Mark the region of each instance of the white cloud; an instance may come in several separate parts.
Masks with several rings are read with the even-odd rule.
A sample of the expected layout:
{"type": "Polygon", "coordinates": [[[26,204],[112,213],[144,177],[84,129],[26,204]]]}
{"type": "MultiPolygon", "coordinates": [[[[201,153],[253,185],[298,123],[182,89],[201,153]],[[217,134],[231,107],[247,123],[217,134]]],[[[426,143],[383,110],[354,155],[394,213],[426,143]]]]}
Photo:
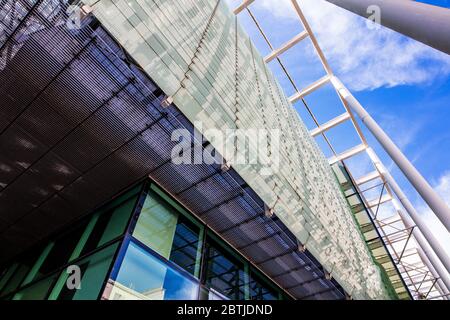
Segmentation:
{"type": "MultiPolygon", "coordinates": [[[[300,5],[304,12],[322,48],[330,62],[336,74],[353,90],[370,90],[382,87],[391,87],[399,85],[414,85],[431,83],[436,77],[450,74],[450,56],[442,53],[418,42],[404,37],[393,31],[383,28],[374,29],[368,27],[367,20],[324,1],[312,0],[299,0],[300,5]]],[[[262,7],[267,13],[281,19],[298,19],[289,0],[257,0],[257,5],[262,7]]]]}
{"type": "Polygon", "coordinates": [[[426,119],[420,119],[413,122],[405,120],[394,114],[378,113],[379,122],[381,126],[396,143],[397,146],[403,151],[413,142],[416,140],[416,137],[421,131],[426,124],[426,119]]]}

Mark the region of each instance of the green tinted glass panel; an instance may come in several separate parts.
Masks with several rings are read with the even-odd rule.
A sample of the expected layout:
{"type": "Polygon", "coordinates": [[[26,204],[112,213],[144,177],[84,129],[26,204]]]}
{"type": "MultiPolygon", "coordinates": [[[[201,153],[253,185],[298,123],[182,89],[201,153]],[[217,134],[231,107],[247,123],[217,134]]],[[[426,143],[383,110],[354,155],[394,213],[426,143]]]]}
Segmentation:
{"type": "Polygon", "coordinates": [[[99,246],[123,234],[127,225],[127,223],[132,213],[132,211],[136,202],[136,198],[131,198],[118,207],[114,209],[105,230],[104,231],[102,236],[99,241],[98,246],[99,246]]]}
{"type": "Polygon", "coordinates": [[[133,236],[146,245],[154,250],[167,259],[169,259],[178,219],[178,213],[175,212],[171,206],[160,199],[153,193],[150,193],[146,198],[134,230],[133,236]]]}
{"type": "Polygon", "coordinates": [[[79,289],[69,289],[66,283],[69,275],[66,269],[62,272],[54,289],[50,296],[50,299],[67,300],[93,300],[98,299],[100,292],[112,263],[112,260],[119,243],[115,243],[74,264],[80,268],[81,274],[81,281],[79,289]]]}
{"type": "Polygon", "coordinates": [[[20,257],[11,265],[10,269],[11,271],[6,274],[2,288],[0,292],[0,296],[3,296],[17,289],[22,283],[27,275],[35,264],[37,259],[42,253],[42,246],[38,246],[26,254],[20,257]]]}
{"type": "Polygon", "coordinates": [[[13,300],[42,300],[46,299],[48,294],[56,279],[56,275],[52,275],[35,283],[30,286],[23,289],[17,293],[13,296],[13,300]]]}
{"type": "Polygon", "coordinates": [[[67,263],[81,236],[85,228],[86,224],[84,221],[83,223],[73,228],[47,245],[28,275],[24,282],[26,284],[31,282],[54,271],[67,263]]]}
{"type": "MultiPolygon", "coordinates": [[[[80,240],[78,251],[79,251],[78,256],[82,256],[87,254],[102,245],[124,234],[129,220],[136,204],[139,193],[142,188],[142,183],[113,200],[93,215],[90,220],[85,231],[80,240]]],[[[77,256],[77,252],[73,253],[77,256]]]]}
{"type": "Polygon", "coordinates": [[[13,264],[15,265],[11,265],[10,267],[3,270],[2,275],[0,281],[0,293],[2,289],[5,286],[8,281],[14,274],[17,265],[13,264]]]}
{"type": "Polygon", "coordinates": [[[21,265],[15,267],[14,274],[10,277],[8,281],[5,285],[3,291],[2,289],[1,295],[4,295],[16,289],[24,279],[30,269],[30,266],[21,265]]]}
{"type": "Polygon", "coordinates": [[[197,275],[200,258],[198,252],[200,244],[199,238],[200,228],[186,218],[176,210],[163,199],[151,191],[145,201],[134,231],[133,236],[143,243],[157,252],[162,256],[174,262],[192,274],[197,275]]]}

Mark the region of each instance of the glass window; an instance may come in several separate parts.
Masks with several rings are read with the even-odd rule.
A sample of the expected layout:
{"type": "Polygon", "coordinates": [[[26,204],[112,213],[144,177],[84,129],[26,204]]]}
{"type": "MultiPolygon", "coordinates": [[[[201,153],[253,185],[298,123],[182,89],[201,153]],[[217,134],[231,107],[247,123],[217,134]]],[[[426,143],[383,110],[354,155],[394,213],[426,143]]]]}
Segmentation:
{"type": "Polygon", "coordinates": [[[207,286],[215,289],[229,298],[235,300],[241,300],[245,299],[245,283],[246,275],[244,271],[244,264],[237,259],[234,255],[225,250],[209,237],[208,236],[206,243],[206,253],[205,251],[206,267],[205,282],[207,286]]]}
{"type": "Polygon", "coordinates": [[[180,266],[193,275],[199,276],[200,254],[201,245],[199,240],[200,228],[181,214],[163,199],[151,190],[148,196],[147,196],[133,232],[133,236],[141,242],[149,247],[165,258],[172,261],[180,266]]]}
{"type": "Polygon", "coordinates": [[[112,300],[193,300],[197,299],[199,285],[195,281],[190,279],[157,258],[137,244],[130,242],[119,270],[115,281],[110,281],[105,292],[105,298],[112,300]]]}
{"type": "Polygon", "coordinates": [[[98,299],[101,289],[108,275],[107,274],[111,266],[112,260],[119,243],[115,243],[95,253],[88,257],[83,259],[75,264],[80,268],[81,274],[80,289],[69,289],[66,284],[69,275],[66,269],[61,273],[55,287],[49,297],[49,299],[68,300],[93,300],[98,299]]]}
{"type": "Polygon", "coordinates": [[[15,266],[11,265],[10,267],[3,268],[1,273],[0,280],[0,292],[5,285],[12,276],[14,273],[15,266]]]}
{"type": "Polygon", "coordinates": [[[250,299],[253,300],[278,300],[278,292],[272,288],[272,286],[268,284],[260,277],[254,272],[251,272],[250,277],[250,283],[249,287],[250,293],[250,299]]]}
{"type": "Polygon", "coordinates": [[[137,198],[131,198],[118,207],[113,210],[110,216],[110,218],[103,233],[98,242],[97,246],[100,246],[117,237],[123,234],[124,232],[133,209],[137,198]]]}
{"type": "Polygon", "coordinates": [[[19,287],[35,263],[37,259],[42,253],[42,245],[34,249],[26,254],[21,256],[18,260],[11,265],[7,273],[2,280],[2,286],[0,296],[6,295],[6,294],[15,290],[19,287]]]}
{"type": "Polygon", "coordinates": [[[17,293],[13,296],[13,300],[42,300],[46,299],[49,291],[56,279],[57,274],[53,274],[55,275],[50,276],[39,281],[23,289],[17,293]]]}
{"type": "MultiPolygon", "coordinates": [[[[137,198],[136,194],[115,208],[110,208],[103,212],[98,212],[92,217],[87,229],[80,242],[84,242],[82,245],[82,249],[78,256],[82,256],[91,252],[100,246],[124,234],[130,217],[134,208],[137,198]]],[[[125,195],[120,198],[123,202],[125,195]]],[[[127,193],[128,197],[131,196],[127,193]]]]}
{"type": "Polygon", "coordinates": [[[230,299],[226,297],[215,290],[211,288],[206,288],[208,287],[201,286],[199,295],[199,300],[228,300],[230,299]]]}
{"type": "Polygon", "coordinates": [[[62,235],[47,245],[26,278],[24,284],[29,283],[45,275],[49,274],[67,263],[87,224],[83,223],[62,235]]]}

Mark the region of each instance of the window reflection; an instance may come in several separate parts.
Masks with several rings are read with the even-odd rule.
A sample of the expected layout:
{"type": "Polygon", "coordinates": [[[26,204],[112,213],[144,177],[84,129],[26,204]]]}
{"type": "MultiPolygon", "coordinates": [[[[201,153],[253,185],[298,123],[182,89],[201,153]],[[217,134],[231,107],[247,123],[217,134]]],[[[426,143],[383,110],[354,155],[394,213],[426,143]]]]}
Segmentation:
{"type": "Polygon", "coordinates": [[[112,262],[114,252],[117,247],[117,243],[113,243],[97,252],[93,251],[114,240],[119,241],[119,237],[124,234],[142,185],[139,185],[115,199],[88,218],[83,219],[72,225],[60,235],[51,238],[45,243],[29,250],[15,260],[0,279],[0,297],[5,298],[11,296],[16,299],[96,299],[99,295],[112,262]],[[64,286],[66,277],[65,270],[60,276],[58,271],[63,267],[72,264],[78,265],[82,273],[82,290],[69,290],[64,286]],[[83,255],[84,259],[78,261],[83,255]]]}
{"type": "Polygon", "coordinates": [[[199,296],[199,300],[228,300],[230,299],[221,294],[217,291],[211,288],[206,288],[208,287],[201,286],[199,296]]]}
{"type": "Polygon", "coordinates": [[[245,275],[243,263],[242,263],[229,253],[217,245],[212,239],[208,238],[206,246],[206,282],[207,286],[212,287],[230,299],[241,300],[245,298],[245,275]]]}
{"type": "Polygon", "coordinates": [[[139,185],[71,227],[60,235],[52,238],[41,246],[33,248],[3,269],[0,278],[0,298],[5,299],[98,299],[106,278],[110,278],[101,297],[105,299],[161,299],[168,300],[185,299],[220,300],[227,299],[240,300],[245,299],[262,300],[277,299],[281,293],[267,277],[257,271],[236,251],[218,238],[208,229],[159,190],[149,187],[139,202],[143,206],[138,214],[134,230],[124,238],[118,238],[127,231],[128,222],[137,200],[137,192],[142,189],[139,185]],[[69,290],[66,285],[67,275],[65,267],[73,264],[79,265],[81,273],[81,290],[69,290]],[[113,261],[116,250],[123,240],[128,242],[128,247],[125,252],[121,252],[117,260],[113,261]],[[112,266],[114,270],[113,275],[108,274],[112,266]]]}
{"type": "Polygon", "coordinates": [[[49,291],[56,278],[56,274],[41,280],[28,287],[24,288],[13,296],[13,300],[42,300],[46,299],[49,291]]]}
{"type": "Polygon", "coordinates": [[[15,262],[10,266],[8,270],[3,276],[1,281],[0,292],[0,296],[3,296],[10,292],[11,292],[18,288],[25,278],[41,253],[43,248],[39,247],[31,253],[22,256],[15,262]]]}
{"type": "Polygon", "coordinates": [[[253,272],[252,271],[250,278],[250,299],[253,300],[276,300],[278,299],[278,295],[277,291],[274,290],[267,284],[258,276],[253,272]]]}
{"type": "Polygon", "coordinates": [[[154,192],[150,192],[145,201],[134,231],[133,236],[143,243],[157,252],[163,257],[172,261],[193,275],[198,276],[200,256],[198,251],[200,243],[199,238],[200,228],[186,218],[170,205],[162,199],[154,192]]]}
{"type": "Polygon", "coordinates": [[[98,298],[101,289],[107,276],[115,252],[119,244],[115,243],[107,247],[76,263],[76,265],[80,268],[81,274],[81,287],[76,290],[67,288],[66,282],[69,276],[65,268],[63,272],[62,272],[50,296],[50,299],[67,300],[93,300],[98,298]]]}
{"type": "Polygon", "coordinates": [[[92,220],[94,223],[94,227],[90,233],[88,238],[80,254],[83,255],[92,251],[104,244],[116,238],[125,232],[126,227],[136,201],[136,197],[134,197],[126,201],[116,208],[110,209],[100,214],[98,213],[93,216],[92,220]]]}
{"type": "Polygon", "coordinates": [[[71,255],[85,227],[85,223],[83,223],[49,243],[45,248],[25,280],[24,284],[29,283],[46,275],[54,271],[68,262],[71,255]]]}
{"type": "Polygon", "coordinates": [[[191,300],[197,299],[198,293],[198,284],[184,276],[179,272],[158,259],[138,245],[133,242],[130,242],[115,281],[110,281],[106,290],[105,298],[113,300],[191,300]]]}

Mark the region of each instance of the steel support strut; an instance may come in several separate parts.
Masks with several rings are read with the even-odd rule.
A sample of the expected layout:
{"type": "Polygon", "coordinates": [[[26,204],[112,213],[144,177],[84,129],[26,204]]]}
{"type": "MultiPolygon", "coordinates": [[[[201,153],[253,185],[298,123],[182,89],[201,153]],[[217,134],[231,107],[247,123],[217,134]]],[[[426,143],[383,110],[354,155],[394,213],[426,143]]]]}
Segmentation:
{"type": "Polygon", "coordinates": [[[418,227],[413,229],[413,234],[420,247],[427,251],[424,252],[434,266],[448,289],[450,289],[450,280],[449,276],[450,264],[450,259],[444,249],[431,231],[422,219],[388,171],[386,169],[380,160],[371,148],[367,148],[367,153],[382,176],[389,185],[404,207],[410,216],[405,215],[395,198],[393,204],[404,224],[406,228],[413,228],[414,225],[411,218],[418,227]],[[434,255],[432,251],[434,251],[445,268],[442,268],[441,265],[434,255]]]}
{"type": "MultiPolygon", "coordinates": [[[[450,231],[450,209],[447,205],[437,194],[429,184],[418,171],[404,155],[401,151],[362,106],[337,77],[333,76],[331,81],[339,95],[343,98],[350,108],[360,117],[362,121],[380,143],[391,158],[405,175],[431,209],[446,228],[450,231]]],[[[414,221],[420,226],[415,220],[417,220],[413,217],[414,221]]],[[[402,203],[404,202],[400,199],[399,199],[402,203]]]]}

